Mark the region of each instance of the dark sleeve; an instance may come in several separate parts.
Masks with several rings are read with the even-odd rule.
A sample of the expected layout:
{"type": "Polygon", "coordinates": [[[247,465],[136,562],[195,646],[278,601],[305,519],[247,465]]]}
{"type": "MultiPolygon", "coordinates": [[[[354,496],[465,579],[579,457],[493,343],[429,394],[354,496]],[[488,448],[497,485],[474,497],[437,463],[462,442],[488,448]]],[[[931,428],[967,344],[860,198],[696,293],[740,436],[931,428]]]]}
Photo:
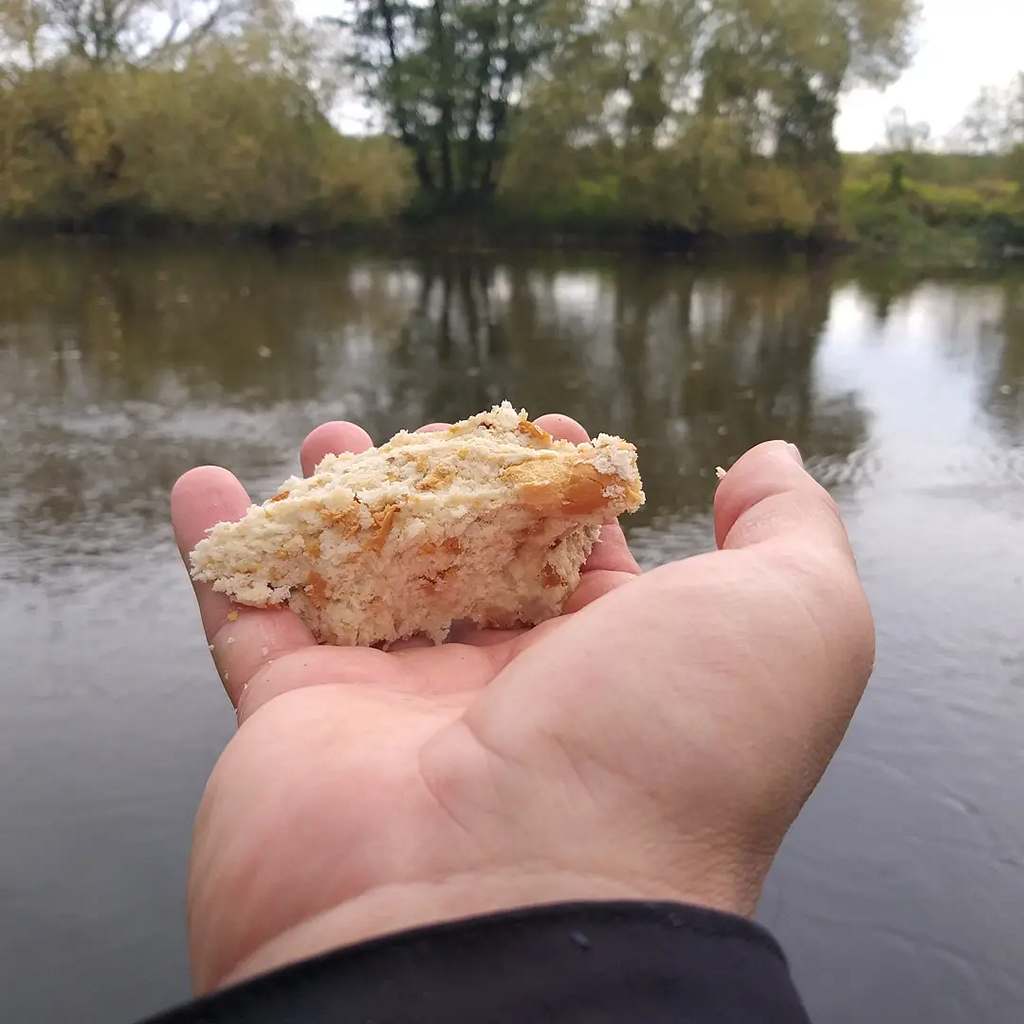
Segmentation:
{"type": "Polygon", "coordinates": [[[534,907],[420,928],[344,948],[254,979],[153,1019],[150,1024],[379,1024],[446,1022],[473,1024],[621,1024],[706,1024],[807,1024],[808,1020],[778,944],[763,928],[747,920],[701,908],[670,903],[596,902],[534,907]]]}

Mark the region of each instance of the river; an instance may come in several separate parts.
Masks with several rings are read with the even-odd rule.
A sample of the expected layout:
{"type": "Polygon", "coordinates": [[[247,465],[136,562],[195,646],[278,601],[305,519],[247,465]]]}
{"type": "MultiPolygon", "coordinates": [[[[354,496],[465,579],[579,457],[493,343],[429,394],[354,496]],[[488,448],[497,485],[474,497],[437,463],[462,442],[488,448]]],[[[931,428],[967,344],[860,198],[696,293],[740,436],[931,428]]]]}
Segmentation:
{"type": "Polygon", "coordinates": [[[206,776],[234,724],[202,643],[192,597],[166,525],[167,492],[177,475],[198,462],[225,463],[262,499],[294,468],[298,441],[323,419],[356,419],[380,440],[400,427],[460,417],[506,397],[536,414],[557,410],[637,442],[649,503],[627,526],[640,562],[649,566],[709,549],[714,469],[766,437],[793,440],[844,510],[879,625],[878,669],[845,743],[778,856],[759,913],[783,944],[815,1021],[834,1024],[874,1021],[1019,1023],[1024,1000],[1024,273],[917,280],[892,267],[702,266],[677,256],[500,252],[393,256],[318,248],[49,240],[0,244],[0,650],[5,668],[0,731],[0,1018],[12,1021],[130,1021],[188,996],[183,900],[190,822],[206,776]]]}

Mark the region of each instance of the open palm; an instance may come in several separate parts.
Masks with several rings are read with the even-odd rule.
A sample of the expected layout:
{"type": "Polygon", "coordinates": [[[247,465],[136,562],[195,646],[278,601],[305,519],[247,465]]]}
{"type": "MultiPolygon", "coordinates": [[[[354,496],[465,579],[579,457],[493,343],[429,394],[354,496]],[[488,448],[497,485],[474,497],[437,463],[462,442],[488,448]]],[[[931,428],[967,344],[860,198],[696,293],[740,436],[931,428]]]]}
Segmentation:
{"type": "MultiPolygon", "coordinates": [[[[189,888],[190,933],[196,987],[202,991],[322,950],[413,925],[513,906],[578,898],[666,898],[749,914],[778,844],[842,737],[871,668],[872,624],[835,506],[780,441],[755,448],[734,467],[716,494],[716,534],[721,550],[640,575],[617,524],[606,527],[564,616],[528,631],[465,631],[440,648],[411,643],[393,651],[319,646],[292,612],[236,607],[204,585],[196,587],[203,623],[241,727],[213,771],[197,819],[189,888]]],[[[171,499],[179,547],[186,554],[214,522],[241,517],[250,501],[238,481],[225,470],[205,466],[181,477],[171,499]]],[[[309,435],[300,454],[306,474],[328,451],[361,450],[371,441],[353,424],[331,423],[309,435]]],[[[550,432],[576,442],[586,438],[582,427],[563,416],[538,421],[550,432]]]]}

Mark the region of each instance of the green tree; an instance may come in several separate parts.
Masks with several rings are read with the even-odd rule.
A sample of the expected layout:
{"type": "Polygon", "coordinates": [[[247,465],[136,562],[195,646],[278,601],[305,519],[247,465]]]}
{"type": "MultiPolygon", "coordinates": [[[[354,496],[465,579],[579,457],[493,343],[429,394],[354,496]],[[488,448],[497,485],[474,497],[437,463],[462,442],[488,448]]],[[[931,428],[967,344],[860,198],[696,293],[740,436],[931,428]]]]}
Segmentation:
{"type": "Polygon", "coordinates": [[[997,156],[1004,165],[1006,173],[1024,189],[1024,72],[1020,72],[1005,89],[989,86],[982,87],[949,140],[949,149],[979,156],[997,156]]]}
{"type": "Polygon", "coordinates": [[[705,113],[733,113],[747,118],[752,140],[803,154],[831,156],[835,149],[832,128],[838,96],[844,88],[861,83],[880,85],[891,81],[909,62],[909,32],[918,9],[915,0],[719,0],[709,8],[706,43],[701,62],[703,81],[701,104],[705,113]]]}
{"type": "Polygon", "coordinates": [[[1007,166],[1007,170],[1011,178],[1017,185],[1021,193],[1024,194],[1024,143],[1016,145],[1006,157],[1007,166]]]}
{"type": "Polygon", "coordinates": [[[818,213],[819,230],[832,234],[837,228],[841,167],[833,130],[842,90],[860,82],[879,86],[892,80],[909,61],[909,33],[918,9],[917,0],[719,0],[709,14],[708,43],[701,60],[703,83],[700,106],[704,114],[737,119],[744,127],[750,148],[775,154],[776,159],[801,176],[818,213]]]}
{"type": "Polygon", "coordinates": [[[1022,193],[1024,193],[1024,72],[1019,72],[1009,90],[1004,131],[1004,146],[1007,152],[1007,168],[1011,178],[1017,183],[1022,193]]]}
{"type": "Polygon", "coordinates": [[[901,107],[895,107],[888,114],[885,124],[885,149],[891,153],[916,153],[926,148],[931,137],[931,127],[925,122],[910,122],[906,110],[901,107]]]}
{"type": "Polygon", "coordinates": [[[545,16],[550,0],[353,0],[340,23],[348,30],[347,60],[360,74],[368,99],[383,111],[388,125],[411,152],[421,189],[435,204],[447,206],[469,203],[492,194],[501,160],[510,116],[531,66],[549,49],[556,28],[545,16]]]}
{"type": "Polygon", "coordinates": [[[1006,113],[1004,99],[999,89],[986,86],[981,89],[965,114],[957,130],[957,140],[965,151],[973,153],[982,154],[1000,152],[1005,141],[1006,113]]]}
{"type": "Polygon", "coordinates": [[[885,148],[887,159],[889,178],[888,193],[891,197],[901,195],[904,191],[904,178],[916,155],[926,148],[931,136],[930,126],[923,122],[910,123],[905,108],[896,107],[889,112],[885,124],[885,148]]]}
{"type": "Polygon", "coordinates": [[[596,196],[607,217],[671,225],[683,229],[837,231],[841,168],[833,131],[839,95],[850,84],[889,82],[909,60],[909,31],[918,6],[911,0],[718,0],[714,3],[658,0],[631,0],[596,8],[540,62],[527,87],[502,185],[503,195],[522,206],[541,179],[559,195],[572,190],[570,168],[589,198],[596,196]]]}
{"type": "Polygon", "coordinates": [[[1019,144],[1024,144],[1024,71],[1020,71],[1014,78],[1007,89],[1003,130],[1004,134],[1004,147],[1009,148],[1019,144]]]}

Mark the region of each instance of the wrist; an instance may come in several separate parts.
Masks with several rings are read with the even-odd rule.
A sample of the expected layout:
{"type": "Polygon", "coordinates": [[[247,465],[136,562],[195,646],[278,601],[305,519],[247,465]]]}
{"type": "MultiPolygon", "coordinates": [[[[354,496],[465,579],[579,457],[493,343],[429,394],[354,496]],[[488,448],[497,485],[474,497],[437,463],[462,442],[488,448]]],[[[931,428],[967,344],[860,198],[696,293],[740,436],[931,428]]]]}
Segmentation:
{"type": "Polygon", "coordinates": [[[497,869],[484,873],[468,872],[431,880],[411,881],[378,886],[292,926],[261,945],[220,977],[204,977],[202,963],[196,965],[196,981],[199,992],[221,988],[337,948],[357,944],[377,937],[425,925],[534,905],[579,901],[639,900],[684,902],[747,916],[752,914],[758,896],[748,884],[732,890],[727,886],[702,887],[697,892],[655,879],[632,880],[547,867],[497,869]]]}

